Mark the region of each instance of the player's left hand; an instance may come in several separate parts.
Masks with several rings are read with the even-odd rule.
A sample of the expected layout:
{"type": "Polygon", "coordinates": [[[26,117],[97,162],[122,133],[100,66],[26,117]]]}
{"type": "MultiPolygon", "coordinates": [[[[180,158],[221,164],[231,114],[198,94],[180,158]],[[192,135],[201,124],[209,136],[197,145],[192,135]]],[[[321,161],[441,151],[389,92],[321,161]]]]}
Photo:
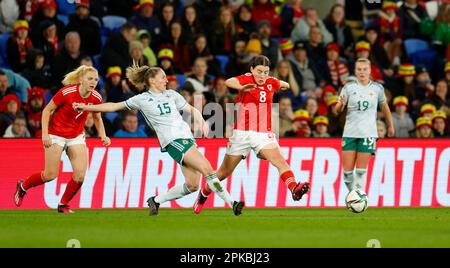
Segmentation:
{"type": "Polygon", "coordinates": [[[102,141],[104,146],[109,146],[111,143],[111,141],[109,137],[105,136],[104,137],[100,137],[102,141]]]}
{"type": "Polygon", "coordinates": [[[205,122],[207,121],[203,121],[201,127],[202,128],[202,132],[205,138],[207,138],[209,133],[209,125],[205,122]]]}
{"type": "Polygon", "coordinates": [[[395,131],[396,130],[392,127],[389,127],[388,130],[388,134],[387,132],[388,136],[389,137],[394,137],[395,131]]]}

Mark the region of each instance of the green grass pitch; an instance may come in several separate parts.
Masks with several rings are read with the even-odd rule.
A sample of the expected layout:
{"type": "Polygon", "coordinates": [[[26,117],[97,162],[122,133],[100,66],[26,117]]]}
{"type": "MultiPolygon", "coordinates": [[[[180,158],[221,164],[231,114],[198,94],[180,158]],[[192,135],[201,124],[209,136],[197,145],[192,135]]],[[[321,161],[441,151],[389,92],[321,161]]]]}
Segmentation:
{"type": "Polygon", "coordinates": [[[75,214],[59,214],[54,210],[0,210],[0,247],[65,247],[68,239],[78,239],[83,247],[118,247],[223,248],[230,247],[234,248],[311,247],[348,247],[365,248],[369,239],[378,239],[382,247],[450,247],[450,208],[370,208],[362,214],[349,213],[345,208],[335,209],[290,208],[288,209],[244,209],[243,215],[235,217],[230,209],[205,209],[201,215],[195,215],[190,209],[160,209],[160,216],[150,217],[147,210],[77,210],[75,214]]]}

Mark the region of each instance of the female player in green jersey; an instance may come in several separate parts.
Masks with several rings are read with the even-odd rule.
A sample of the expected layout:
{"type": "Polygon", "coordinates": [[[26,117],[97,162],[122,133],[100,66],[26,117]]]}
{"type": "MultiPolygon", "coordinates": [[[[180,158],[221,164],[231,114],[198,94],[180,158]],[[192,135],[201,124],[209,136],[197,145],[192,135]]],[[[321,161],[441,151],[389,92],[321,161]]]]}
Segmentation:
{"type": "Polygon", "coordinates": [[[181,167],[185,180],[185,184],[174,186],[166,193],[151,197],[147,201],[150,208],[150,215],[157,215],[160,203],[178,199],[195,191],[199,188],[200,175],[205,176],[208,185],[232,208],[235,215],[240,215],[244,206],[244,202],[232,201],[230,196],[226,189],[222,187],[216,173],[207,159],[197,149],[190,127],[182,118],[179,111],[188,111],[196,121],[200,123],[204,136],[208,134],[208,127],[199,111],[190,105],[186,101],[180,94],[173,90],[166,90],[167,80],[166,75],[160,67],[139,66],[128,67],[126,75],[130,82],[140,89],[146,89],[146,91],[119,103],[105,103],[97,105],[74,104],[74,109],[101,112],[112,112],[124,109],[139,110],[143,116],[147,124],[155,130],[162,150],[167,152],[181,167]]]}

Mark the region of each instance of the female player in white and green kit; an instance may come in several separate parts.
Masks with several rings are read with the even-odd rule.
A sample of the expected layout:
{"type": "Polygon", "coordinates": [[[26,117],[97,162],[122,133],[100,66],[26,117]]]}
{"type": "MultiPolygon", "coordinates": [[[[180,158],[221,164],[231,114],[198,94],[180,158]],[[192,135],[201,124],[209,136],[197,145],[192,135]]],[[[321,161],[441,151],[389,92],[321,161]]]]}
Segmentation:
{"type": "Polygon", "coordinates": [[[205,176],[208,185],[232,208],[235,215],[240,215],[244,206],[244,202],[232,201],[230,196],[226,189],[222,187],[216,174],[210,163],[198,150],[189,125],[182,118],[179,111],[183,110],[189,112],[197,122],[200,122],[204,136],[208,134],[208,128],[199,111],[187,103],[181,95],[173,90],[166,90],[167,80],[166,75],[160,67],[139,66],[128,67],[126,75],[130,82],[140,89],[148,90],[121,103],[105,103],[96,105],[74,104],[74,109],[99,112],[112,112],[124,109],[139,110],[143,116],[147,124],[155,130],[162,150],[167,152],[181,167],[185,180],[184,184],[174,186],[166,193],[151,197],[147,201],[150,208],[150,215],[157,215],[160,203],[178,199],[198,190],[201,175],[205,176]]]}
{"type": "Polygon", "coordinates": [[[342,112],[347,105],[347,112],[342,141],[342,153],[344,181],[349,191],[356,189],[360,189],[366,192],[366,173],[369,161],[371,156],[375,155],[376,143],[378,137],[376,120],[377,118],[377,108],[379,104],[386,118],[388,126],[388,137],[394,136],[394,126],[390,110],[385,95],[383,86],[376,82],[370,80],[371,68],[371,64],[369,60],[365,59],[357,59],[355,66],[356,81],[347,82],[343,87],[339,96],[339,101],[334,108],[335,113],[342,112]]]}

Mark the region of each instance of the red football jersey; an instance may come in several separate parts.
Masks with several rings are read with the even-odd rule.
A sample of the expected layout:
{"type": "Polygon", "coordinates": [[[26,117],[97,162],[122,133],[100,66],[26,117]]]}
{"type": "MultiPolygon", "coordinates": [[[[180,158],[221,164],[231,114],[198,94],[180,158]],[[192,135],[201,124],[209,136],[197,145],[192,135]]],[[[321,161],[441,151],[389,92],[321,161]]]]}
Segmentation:
{"type": "Polygon", "coordinates": [[[247,73],[236,77],[241,85],[252,84],[256,84],[255,88],[248,91],[240,91],[239,96],[236,102],[240,107],[237,113],[237,120],[235,125],[235,129],[242,130],[248,130],[260,132],[271,132],[271,116],[272,102],[274,93],[280,89],[280,81],[273,77],[269,77],[263,85],[257,85],[256,81],[251,73],[247,73]]]}
{"type": "Polygon", "coordinates": [[[84,132],[84,125],[89,113],[88,111],[80,112],[73,109],[72,105],[75,101],[77,103],[94,104],[98,104],[102,103],[102,96],[95,90],[86,98],[82,97],[79,92],[78,85],[69,85],[59,90],[52,99],[53,101],[58,107],[51,117],[49,125],[49,134],[55,135],[70,139],[76,137],[84,132]]]}

